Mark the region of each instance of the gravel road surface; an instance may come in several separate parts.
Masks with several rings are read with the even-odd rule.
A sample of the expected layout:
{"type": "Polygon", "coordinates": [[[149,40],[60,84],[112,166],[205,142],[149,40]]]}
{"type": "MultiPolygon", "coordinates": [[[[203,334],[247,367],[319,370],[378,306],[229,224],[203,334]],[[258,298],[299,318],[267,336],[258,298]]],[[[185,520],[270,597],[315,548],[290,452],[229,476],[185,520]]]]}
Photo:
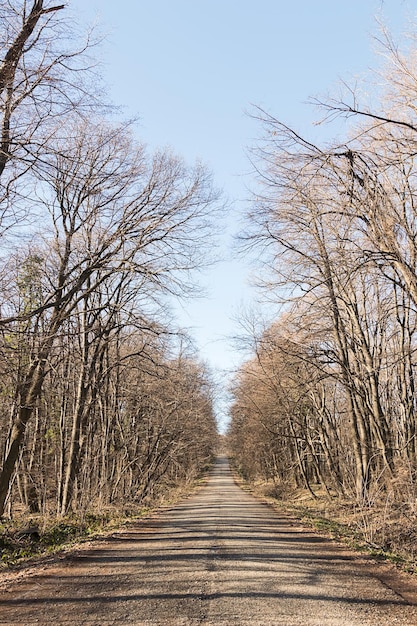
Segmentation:
{"type": "Polygon", "coordinates": [[[111,537],[80,550],[60,561],[33,569],[30,575],[4,585],[0,591],[0,624],[43,625],[146,625],[155,624],[184,625],[205,624],[209,625],[356,626],[372,625],[385,626],[417,626],[417,582],[410,577],[396,573],[392,567],[375,564],[302,527],[296,520],[277,513],[240,489],[233,481],[226,457],[219,457],[207,483],[179,506],[166,510],[111,537]]]}

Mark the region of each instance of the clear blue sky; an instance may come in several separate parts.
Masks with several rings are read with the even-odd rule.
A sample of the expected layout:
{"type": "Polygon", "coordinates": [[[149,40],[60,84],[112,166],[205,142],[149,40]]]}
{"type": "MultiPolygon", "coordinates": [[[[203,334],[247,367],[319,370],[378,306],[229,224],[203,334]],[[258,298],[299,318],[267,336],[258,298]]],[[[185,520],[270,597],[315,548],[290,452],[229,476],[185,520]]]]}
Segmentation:
{"type": "Polygon", "coordinates": [[[248,199],[248,189],[253,183],[246,151],[261,130],[247,114],[253,105],[260,105],[282,121],[304,133],[319,135],[330,131],[312,126],[319,113],[307,102],[310,97],[334,91],[340,78],[352,82],[377,63],[372,36],[377,33],[376,15],[382,18],[397,38],[409,27],[408,20],[417,14],[417,0],[200,0],[68,0],[80,23],[98,21],[108,38],[101,51],[104,77],[114,103],[124,106],[127,116],[140,116],[138,134],[151,148],[169,146],[191,163],[198,157],[213,171],[216,184],[221,187],[231,203],[221,244],[224,261],[201,278],[208,297],[178,309],[179,324],[191,327],[203,359],[218,370],[231,368],[239,361],[226,337],[239,331],[235,320],[241,309],[249,306],[255,294],[247,285],[250,264],[232,258],[232,238],[236,233],[248,199]]]}

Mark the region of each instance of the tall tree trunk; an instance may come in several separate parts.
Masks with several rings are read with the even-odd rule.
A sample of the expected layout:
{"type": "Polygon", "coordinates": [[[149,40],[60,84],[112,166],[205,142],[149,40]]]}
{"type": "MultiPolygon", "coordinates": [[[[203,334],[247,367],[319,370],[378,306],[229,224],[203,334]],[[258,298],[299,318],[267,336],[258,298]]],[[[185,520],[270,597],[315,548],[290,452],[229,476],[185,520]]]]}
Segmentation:
{"type": "Polygon", "coordinates": [[[6,500],[14,471],[18,460],[25,433],[26,427],[32,415],[36,403],[40,396],[43,382],[45,378],[45,360],[41,358],[33,363],[28,372],[24,380],[19,386],[18,392],[19,400],[19,405],[18,414],[12,426],[4,462],[0,475],[0,518],[4,513],[6,500]]]}
{"type": "Polygon", "coordinates": [[[62,492],[62,498],[60,504],[60,514],[65,515],[68,511],[72,500],[74,485],[78,474],[81,445],[82,424],[84,420],[87,396],[87,388],[84,383],[85,374],[82,370],[78,384],[76,402],[74,407],[70,446],[62,492]]]}

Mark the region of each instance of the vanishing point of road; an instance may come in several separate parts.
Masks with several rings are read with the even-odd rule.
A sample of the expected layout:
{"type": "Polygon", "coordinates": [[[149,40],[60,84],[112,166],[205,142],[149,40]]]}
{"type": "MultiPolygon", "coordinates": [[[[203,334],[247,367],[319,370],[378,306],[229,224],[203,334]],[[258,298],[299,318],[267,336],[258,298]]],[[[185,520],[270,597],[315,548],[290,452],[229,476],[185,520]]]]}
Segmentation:
{"type": "Polygon", "coordinates": [[[34,568],[31,574],[3,587],[0,592],[0,624],[43,625],[197,625],[367,626],[417,625],[417,583],[346,549],[304,528],[295,520],[273,510],[243,491],[234,483],[226,457],[220,455],[205,485],[181,504],[140,522],[52,564],[34,568]]]}

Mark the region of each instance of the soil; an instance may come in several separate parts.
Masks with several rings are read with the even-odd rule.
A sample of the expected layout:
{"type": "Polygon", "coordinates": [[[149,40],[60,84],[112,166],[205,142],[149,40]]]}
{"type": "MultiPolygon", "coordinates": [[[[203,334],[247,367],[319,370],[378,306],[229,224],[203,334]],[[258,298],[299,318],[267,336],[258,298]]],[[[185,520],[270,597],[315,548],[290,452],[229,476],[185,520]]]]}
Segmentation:
{"type": "Polygon", "coordinates": [[[156,515],[58,558],[45,560],[23,571],[2,574],[0,590],[0,624],[43,625],[94,625],[108,626],[117,624],[222,625],[229,624],[302,626],[417,625],[417,581],[415,577],[399,572],[391,565],[381,565],[303,527],[298,520],[274,510],[243,491],[234,483],[226,457],[220,456],[205,486],[177,506],[161,511],[156,515]]]}

